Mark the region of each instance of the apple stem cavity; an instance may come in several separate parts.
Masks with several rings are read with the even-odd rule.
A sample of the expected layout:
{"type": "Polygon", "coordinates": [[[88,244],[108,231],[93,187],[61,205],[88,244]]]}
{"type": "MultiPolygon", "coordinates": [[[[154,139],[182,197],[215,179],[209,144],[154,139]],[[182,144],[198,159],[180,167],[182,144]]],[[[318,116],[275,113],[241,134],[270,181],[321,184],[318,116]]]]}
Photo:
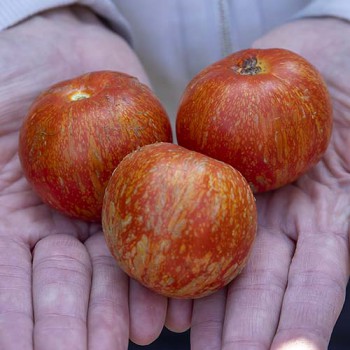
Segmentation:
{"type": "Polygon", "coordinates": [[[242,63],[233,67],[234,71],[241,75],[256,75],[262,72],[262,68],[258,65],[258,61],[256,57],[257,56],[253,56],[248,58],[244,59],[242,63]]]}
{"type": "Polygon", "coordinates": [[[74,92],[74,93],[70,95],[70,100],[72,101],[76,101],[89,98],[91,95],[89,93],[82,91],[78,91],[74,92]]]}

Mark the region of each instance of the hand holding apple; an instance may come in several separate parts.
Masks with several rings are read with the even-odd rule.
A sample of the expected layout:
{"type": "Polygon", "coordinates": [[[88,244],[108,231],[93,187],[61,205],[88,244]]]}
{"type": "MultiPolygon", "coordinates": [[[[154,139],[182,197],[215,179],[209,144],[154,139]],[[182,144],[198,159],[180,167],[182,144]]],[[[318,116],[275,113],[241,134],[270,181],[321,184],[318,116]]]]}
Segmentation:
{"type": "MultiPolygon", "coordinates": [[[[346,72],[350,72],[347,58],[349,54],[348,35],[348,24],[335,21],[328,26],[328,20],[306,21],[305,25],[294,23],[261,41],[260,45],[286,46],[312,58],[327,79],[335,107],[335,130],[330,149],[323,160],[307,175],[292,185],[272,193],[257,196],[260,218],[259,235],[248,266],[235,283],[229,286],[226,300],[226,290],[194,302],[193,320],[198,320],[191,333],[193,348],[216,343],[218,348],[238,345],[241,350],[251,343],[276,348],[290,339],[305,339],[325,349],[333,326],[342,306],[348,274],[348,238],[347,223],[349,203],[347,194],[349,185],[348,130],[349,100],[346,93],[349,89],[346,72]],[[312,276],[310,284],[302,284],[312,276]]],[[[67,27],[55,18],[43,20],[35,18],[8,32],[9,38],[5,41],[10,57],[16,58],[11,65],[11,74],[0,70],[5,93],[0,99],[5,112],[0,120],[3,133],[0,140],[4,152],[0,160],[2,168],[0,193],[2,225],[1,247],[2,257],[10,256],[17,271],[23,272],[23,285],[19,286],[17,276],[8,275],[0,308],[7,311],[2,321],[8,337],[0,339],[2,344],[18,347],[18,327],[22,335],[21,341],[31,343],[33,339],[33,330],[39,307],[43,302],[37,298],[37,278],[32,285],[31,272],[35,276],[38,271],[32,271],[31,256],[47,250],[47,258],[57,248],[58,257],[65,260],[52,260],[57,268],[60,262],[78,261],[77,268],[83,263],[89,274],[89,260],[78,240],[84,240],[94,232],[94,226],[68,219],[43,205],[31,191],[22,177],[17,157],[17,127],[28,102],[38,91],[38,86],[45,87],[69,72],[80,74],[84,71],[104,67],[118,68],[110,54],[120,50],[111,50],[116,38],[101,26],[89,26],[69,19],[67,27]],[[65,62],[72,62],[74,32],[79,38],[82,48],[86,48],[84,59],[69,70],[58,58],[53,66],[51,56],[44,56],[52,47],[52,40],[60,40],[60,52],[65,62]],[[92,58],[96,44],[106,53],[103,60],[92,58]],[[75,237],[61,245],[56,244],[61,237],[56,232],[63,232],[75,237]],[[41,241],[45,242],[33,252],[32,247],[41,241]],[[36,74],[38,65],[45,68],[36,74]],[[67,252],[67,248],[72,245],[76,248],[67,252]],[[33,300],[37,309],[33,310],[31,304],[33,300]],[[14,299],[14,293],[18,293],[19,298],[14,299]],[[35,33],[27,37],[23,33],[35,33]],[[54,21],[59,24],[55,31],[54,21]]],[[[96,306],[88,312],[89,277],[84,295],[74,294],[74,301],[82,300],[82,325],[88,313],[89,320],[83,328],[75,327],[61,335],[39,332],[46,325],[37,323],[34,339],[45,343],[46,339],[65,341],[72,346],[86,346],[79,341],[86,338],[89,329],[89,344],[99,344],[101,334],[112,344],[119,342],[127,343],[127,321],[121,317],[112,318],[112,307],[102,303],[106,294],[120,306],[128,305],[127,281],[121,274],[110,279],[118,282],[102,286],[93,278],[94,292],[101,292],[100,299],[89,300],[96,306]],[[108,330],[103,325],[106,319],[110,321],[108,330]]],[[[146,298],[146,304],[138,309],[133,306],[141,299],[134,288],[130,302],[131,337],[151,341],[162,327],[166,303],[155,298],[146,298]],[[146,322],[139,323],[141,311],[146,322]]],[[[65,286],[68,296],[77,284],[72,270],[50,270],[46,259],[42,259],[43,266],[48,268],[50,275],[57,284],[65,286]],[[72,278],[70,284],[59,275],[59,271],[72,278]]],[[[105,250],[96,244],[95,236],[87,242],[94,256],[93,267],[110,266],[105,250]]],[[[57,325],[65,325],[65,319],[61,308],[64,298],[56,302],[57,325]]],[[[0,57],[7,57],[4,46],[0,57]]],[[[7,261],[1,266],[11,270],[7,261]]],[[[119,316],[125,314],[125,306],[119,316]]],[[[136,284],[130,283],[131,290],[136,284]]]]}
{"type": "Polygon", "coordinates": [[[134,300],[140,300],[140,293],[129,286],[127,275],[117,268],[107,249],[99,225],[72,219],[43,204],[24,177],[18,157],[18,132],[30,105],[39,93],[58,81],[101,69],[125,72],[147,82],[146,75],[133,52],[121,37],[111,31],[91,12],[85,7],[73,6],[40,13],[0,33],[1,48],[0,53],[0,110],[0,268],[1,274],[0,321],[1,325],[0,348],[10,350],[26,349],[30,350],[53,349],[62,344],[68,349],[101,349],[101,341],[114,349],[116,345],[126,350],[130,337],[144,343],[153,341],[158,335],[164,324],[159,310],[163,308],[165,313],[166,303],[160,303],[161,308],[156,306],[154,297],[149,303],[152,308],[142,312],[134,300]],[[142,318],[142,327],[134,327],[129,331],[130,324],[134,325],[142,318]],[[133,296],[129,301],[129,290],[133,296]],[[133,311],[129,313],[129,304],[133,311]],[[120,306],[116,312],[116,305],[120,306]]]}
{"type": "MultiPolygon", "coordinates": [[[[210,343],[213,348],[224,349],[245,349],[258,348],[275,350],[280,349],[290,350],[299,349],[328,349],[333,329],[344,303],[350,268],[349,264],[350,170],[349,150],[350,146],[349,129],[350,102],[349,63],[350,47],[349,43],[350,27],[348,22],[333,18],[319,18],[294,21],[274,30],[257,41],[253,46],[260,48],[282,47],[298,53],[310,61],[320,71],[326,82],[331,96],[334,113],[332,137],[326,152],[318,163],[296,181],[277,190],[256,195],[259,218],[258,233],[249,262],[239,277],[229,285],[224,296],[218,292],[209,299],[195,301],[192,314],[191,345],[194,349],[203,349],[210,343]]],[[[336,333],[331,346],[338,347],[336,333]]]]}

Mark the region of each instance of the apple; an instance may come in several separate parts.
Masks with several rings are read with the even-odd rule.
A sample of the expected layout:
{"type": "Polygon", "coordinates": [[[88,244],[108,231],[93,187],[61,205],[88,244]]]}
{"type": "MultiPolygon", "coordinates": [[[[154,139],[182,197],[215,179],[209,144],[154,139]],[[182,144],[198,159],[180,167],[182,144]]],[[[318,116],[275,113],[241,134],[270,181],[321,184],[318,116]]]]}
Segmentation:
{"type": "Polygon", "coordinates": [[[319,161],[326,150],[331,136],[332,126],[332,109],[330,96],[325,83],[317,69],[301,56],[288,50],[275,48],[276,49],[248,49],[234,53],[207,67],[192,79],[186,88],[181,99],[176,119],[176,132],[178,143],[185,147],[205,154],[225,162],[239,170],[248,181],[254,192],[262,192],[275,189],[294,181],[319,161]]]}
{"type": "Polygon", "coordinates": [[[170,143],[157,143],[144,146],[126,156],[119,164],[113,173],[105,191],[102,213],[102,227],[108,247],[121,268],[131,277],[157,293],[173,298],[198,298],[210,294],[226,285],[240,273],[247,261],[256,234],[257,224],[257,214],[254,196],[245,178],[236,170],[229,165],[201,154],[170,143]]]}
{"type": "Polygon", "coordinates": [[[170,122],[165,110],[152,91],[133,77],[119,72],[107,71],[96,71],[57,83],[39,95],[30,108],[21,128],[19,139],[19,156],[25,176],[43,202],[48,204],[59,211],[72,217],[88,221],[100,221],[104,191],[112,172],[125,155],[146,144],[162,141],[171,142],[172,138],[170,122]]]}

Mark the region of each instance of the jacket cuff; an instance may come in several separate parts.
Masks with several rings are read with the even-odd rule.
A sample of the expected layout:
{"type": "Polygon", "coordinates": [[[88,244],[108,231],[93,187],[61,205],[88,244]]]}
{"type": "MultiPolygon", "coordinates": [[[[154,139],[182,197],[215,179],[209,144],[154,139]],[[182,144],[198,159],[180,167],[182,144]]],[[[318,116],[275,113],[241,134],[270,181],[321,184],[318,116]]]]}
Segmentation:
{"type": "Polygon", "coordinates": [[[350,21],[350,0],[316,0],[312,2],[296,15],[295,18],[316,17],[323,17],[328,16],[335,17],[346,20],[350,21]]]}
{"type": "Polygon", "coordinates": [[[106,21],[110,28],[122,36],[130,43],[131,39],[130,31],[128,23],[119,11],[117,7],[112,0],[29,0],[1,0],[0,23],[0,30],[3,30],[15,25],[20,22],[38,13],[55,8],[78,4],[88,7],[104,20],[106,21]]]}

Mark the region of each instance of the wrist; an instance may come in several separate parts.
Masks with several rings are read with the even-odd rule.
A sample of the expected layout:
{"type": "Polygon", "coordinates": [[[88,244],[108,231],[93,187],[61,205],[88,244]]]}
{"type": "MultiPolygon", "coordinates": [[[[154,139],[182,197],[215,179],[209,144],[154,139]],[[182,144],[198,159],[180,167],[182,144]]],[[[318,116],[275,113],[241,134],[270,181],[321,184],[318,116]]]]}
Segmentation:
{"type": "Polygon", "coordinates": [[[322,17],[320,18],[307,18],[294,21],[286,24],[273,30],[254,42],[252,46],[258,48],[278,47],[288,49],[300,54],[311,62],[321,71],[326,71],[331,63],[336,66],[337,56],[345,54],[350,46],[348,43],[348,38],[350,34],[350,23],[341,19],[333,17],[322,17]]]}

